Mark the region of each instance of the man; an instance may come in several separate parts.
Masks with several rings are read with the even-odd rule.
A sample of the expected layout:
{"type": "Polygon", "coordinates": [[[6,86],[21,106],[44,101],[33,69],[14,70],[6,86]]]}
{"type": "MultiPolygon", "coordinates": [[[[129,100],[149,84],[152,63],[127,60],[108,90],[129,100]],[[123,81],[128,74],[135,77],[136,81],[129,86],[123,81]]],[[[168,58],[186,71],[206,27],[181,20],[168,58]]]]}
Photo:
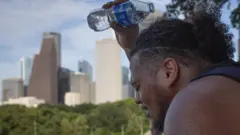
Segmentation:
{"type": "MultiPolygon", "coordinates": [[[[177,19],[165,19],[154,22],[150,27],[142,32],[138,36],[139,27],[135,25],[124,28],[115,23],[110,24],[115,31],[117,40],[120,45],[125,51],[129,59],[132,76],[132,84],[136,89],[138,93],[137,103],[143,107],[152,121],[152,135],[159,135],[164,131],[164,135],[240,135],[240,70],[239,65],[232,61],[233,51],[232,35],[228,33],[226,26],[219,21],[220,17],[218,11],[211,14],[206,14],[201,11],[195,13],[189,21],[185,21],[177,19]]],[[[128,0],[118,0],[113,2],[107,3],[102,7],[106,9],[128,0]]]]}

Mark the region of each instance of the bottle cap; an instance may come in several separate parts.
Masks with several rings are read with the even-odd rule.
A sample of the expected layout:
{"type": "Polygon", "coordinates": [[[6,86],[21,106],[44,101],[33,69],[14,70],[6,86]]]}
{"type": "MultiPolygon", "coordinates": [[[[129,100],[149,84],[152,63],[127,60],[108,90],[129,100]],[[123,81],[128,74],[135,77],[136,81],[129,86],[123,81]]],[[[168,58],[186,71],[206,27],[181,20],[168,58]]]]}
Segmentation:
{"type": "Polygon", "coordinates": [[[150,12],[153,12],[151,13],[155,12],[155,8],[153,3],[149,3],[149,8],[150,12]]]}

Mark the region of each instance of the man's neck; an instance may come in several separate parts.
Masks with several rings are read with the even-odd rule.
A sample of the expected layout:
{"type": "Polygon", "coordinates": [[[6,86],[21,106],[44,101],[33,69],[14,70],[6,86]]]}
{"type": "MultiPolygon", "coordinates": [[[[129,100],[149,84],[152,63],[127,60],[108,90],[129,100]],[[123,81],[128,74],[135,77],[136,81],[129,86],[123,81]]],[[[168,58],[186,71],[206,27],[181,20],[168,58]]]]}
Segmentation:
{"type": "Polygon", "coordinates": [[[190,81],[197,77],[200,74],[204,72],[207,72],[212,66],[212,64],[208,63],[202,63],[201,65],[197,66],[193,66],[183,67],[181,70],[181,78],[178,80],[180,80],[179,83],[179,88],[178,86],[179,90],[180,90],[186,87],[190,81]]]}

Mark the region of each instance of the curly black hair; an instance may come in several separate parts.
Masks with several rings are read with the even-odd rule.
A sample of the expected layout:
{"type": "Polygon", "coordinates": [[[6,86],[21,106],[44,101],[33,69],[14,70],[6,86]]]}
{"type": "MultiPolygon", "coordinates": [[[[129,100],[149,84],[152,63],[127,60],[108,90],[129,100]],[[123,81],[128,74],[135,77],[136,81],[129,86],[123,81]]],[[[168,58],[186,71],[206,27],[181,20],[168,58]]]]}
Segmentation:
{"type": "MultiPolygon", "coordinates": [[[[162,18],[153,23],[149,28],[142,31],[138,37],[135,45],[130,54],[130,58],[131,57],[138,52],[141,52],[141,58],[149,60],[153,60],[157,58],[173,57],[183,61],[188,60],[196,61],[198,59],[204,60],[208,62],[213,64],[228,60],[233,57],[234,49],[232,39],[233,35],[228,32],[228,27],[220,21],[220,11],[216,9],[212,9],[211,12],[204,12],[207,10],[199,10],[192,13],[191,17],[184,20],[167,18],[163,19],[162,18]]],[[[188,63],[185,61],[184,65],[188,63]]]]}

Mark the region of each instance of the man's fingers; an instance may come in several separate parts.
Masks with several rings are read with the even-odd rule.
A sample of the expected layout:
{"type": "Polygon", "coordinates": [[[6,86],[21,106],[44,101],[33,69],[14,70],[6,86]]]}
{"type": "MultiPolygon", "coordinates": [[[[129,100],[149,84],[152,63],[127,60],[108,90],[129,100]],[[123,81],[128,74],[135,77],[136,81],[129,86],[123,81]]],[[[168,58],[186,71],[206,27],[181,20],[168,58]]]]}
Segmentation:
{"type": "Polygon", "coordinates": [[[103,5],[102,7],[103,9],[107,9],[111,8],[114,4],[114,2],[112,1],[110,2],[109,2],[103,5]]]}
{"type": "Polygon", "coordinates": [[[117,22],[111,22],[110,25],[112,29],[115,29],[113,30],[117,32],[121,32],[125,29],[124,28],[120,26],[117,22]]]}
{"type": "Polygon", "coordinates": [[[123,3],[127,1],[130,1],[128,0],[115,0],[114,3],[116,5],[123,3]]]}
{"type": "Polygon", "coordinates": [[[126,27],[124,27],[120,26],[117,22],[112,22],[111,21],[110,26],[115,32],[120,33],[125,33],[123,32],[134,30],[138,28],[138,24],[133,24],[126,27]]]}
{"type": "Polygon", "coordinates": [[[133,24],[128,26],[127,25],[128,29],[134,29],[138,28],[138,24],[133,24]]]}

